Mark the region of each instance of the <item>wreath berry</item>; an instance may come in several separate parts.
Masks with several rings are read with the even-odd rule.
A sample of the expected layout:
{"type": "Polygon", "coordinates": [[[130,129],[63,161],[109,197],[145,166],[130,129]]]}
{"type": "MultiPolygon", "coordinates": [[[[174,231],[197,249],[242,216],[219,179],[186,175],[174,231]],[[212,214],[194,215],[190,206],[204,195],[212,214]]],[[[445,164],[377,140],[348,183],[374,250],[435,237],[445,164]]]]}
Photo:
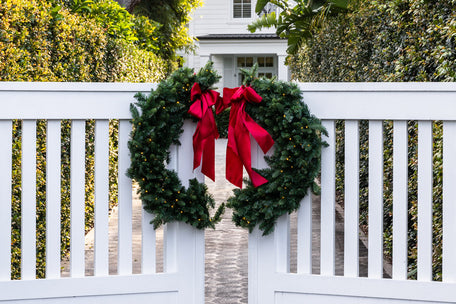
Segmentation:
{"type": "Polygon", "coordinates": [[[246,103],[245,110],[253,119],[271,135],[275,143],[273,155],[265,159],[270,168],[255,170],[269,182],[255,188],[250,180],[246,180],[247,187],[243,189],[235,189],[232,197],[228,199],[227,207],[234,209],[232,218],[236,225],[247,228],[251,231],[258,224],[264,235],[271,233],[278,218],[284,214],[294,212],[299,208],[302,198],[306,195],[309,188],[315,193],[319,192],[319,187],[315,181],[320,169],[321,148],[325,145],[321,138],[321,133],[327,134],[319,119],[312,115],[303,101],[300,90],[295,84],[262,78],[255,78],[256,69],[255,67],[250,71],[243,71],[245,78],[244,84],[253,88],[262,98],[261,103],[246,103]]]}
{"type": "Polygon", "coordinates": [[[190,68],[179,69],[168,78],[159,84],[156,90],[152,90],[149,96],[138,93],[136,97],[137,103],[131,106],[133,128],[129,145],[131,157],[131,165],[126,175],[138,182],[139,192],[145,210],[155,215],[152,223],[155,229],[163,224],[174,221],[182,221],[200,229],[209,227],[214,228],[216,223],[220,221],[224,210],[224,204],[218,207],[214,215],[210,215],[211,209],[215,208],[215,201],[207,191],[206,185],[194,179],[190,180],[188,189],[183,186],[176,172],[166,168],[166,163],[170,162],[170,154],[169,149],[172,144],[179,145],[179,138],[183,131],[184,119],[194,119],[188,112],[192,104],[191,97],[191,88],[197,82],[203,92],[211,89],[214,84],[221,78],[212,68],[213,64],[209,63],[196,74],[190,68]]]}

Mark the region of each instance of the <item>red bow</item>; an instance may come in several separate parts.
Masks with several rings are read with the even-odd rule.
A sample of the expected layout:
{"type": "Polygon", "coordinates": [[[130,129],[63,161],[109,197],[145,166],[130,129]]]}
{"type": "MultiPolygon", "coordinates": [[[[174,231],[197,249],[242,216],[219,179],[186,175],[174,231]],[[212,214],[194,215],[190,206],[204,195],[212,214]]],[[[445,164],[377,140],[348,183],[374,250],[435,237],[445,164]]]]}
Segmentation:
{"type": "Polygon", "coordinates": [[[257,187],[269,181],[251,169],[251,153],[250,134],[253,136],[265,154],[275,143],[269,133],[255,122],[245,111],[245,102],[258,103],[263,99],[257,94],[253,88],[243,86],[235,89],[224,88],[223,93],[223,104],[217,103],[217,114],[227,108],[231,105],[228,132],[228,140],[226,160],[226,179],[236,186],[242,188],[242,178],[243,166],[245,167],[254,186],[257,187]]]}
{"type": "Polygon", "coordinates": [[[194,162],[193,169],[196,169],[200,164],[202,158],[202,173],[214,181],[215,179],[215,139],[219,137],[214,118],[213,112],[211,108],[220,97],[218,92],[212,90],[208,90],[202,93],[199,84],[195,83],[192,88],[191,93],[191,101],[195,101],[190,107],[188,113],[199,119],[193,138],[194,162]]]}

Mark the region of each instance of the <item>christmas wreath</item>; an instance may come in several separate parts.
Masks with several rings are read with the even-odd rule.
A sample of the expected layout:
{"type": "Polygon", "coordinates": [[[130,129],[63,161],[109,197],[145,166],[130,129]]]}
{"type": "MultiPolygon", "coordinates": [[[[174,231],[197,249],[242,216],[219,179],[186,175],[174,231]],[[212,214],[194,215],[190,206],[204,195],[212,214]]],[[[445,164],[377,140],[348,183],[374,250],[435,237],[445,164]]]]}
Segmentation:
{"type": "MultiPolygon", "coordinates": [[[[319,186],[314,182],[320,170],[320,161],[321,149],[325,144],[321,138],[321,133],[327,134],[319,119],[312,115],[303,101],[300,90],[295,84],[262,78],[255,78],[256,71],[255,67],[250,71],[243,70],[245,76],[244,85],[235,92],[224,91],[224,106],[218,108],[219,113],[230,104],[225,100],[231,99],[230,125],[235,119],[241,101],[246,114],[244,121],[253,120],[268,132],[274,141],[274,153],[269,157],[264,157],[270,168],[258,170],[253,174],[249,174],[253,181],[246,180],[247,185],[246,189],[235,189],[232,197],[228,199],[227,207],[233,209],[233,220],[237,226],[248,228],[250,233],[257,224],[263,232],[263,236],[271,233],[277,220],[280,216],[297,210],[303,197],[307,194],[309,187],[315,193],[319,193],[319,186]],[[239,98],[239,94],[244,94],[245,99],[239,98]],[[226,93],[234,95],[225,97],[226,93]],[[255,93],[262,98],[256,97],[255,93]]],[[[265,152],[272,145],[266,135],[256,141],[265,152]]],[[[228,133],[228,146],[230,146],[230,132],[237,126],[230,126],[228,133]]],[[[229,172],[229,164],[227,160],[227,179],[229,172]]],[[[255,137],[257,130],[253,130],[252,136],[255,137]]],[[[239,143],[239,138],[233,139],[239,143]]]]}
{"type": "Polygon", "coordinates": [[[129,146],[132,162],[127,174],[139,183],[139,191],[145,210],[154,214],[154,228],[171,221],[182,221],[200,229],[214,226],[220,221],[225,205],[221,205],[211,218],[210,210],[215,207],[215,202],[207,192],[207,187],[195,179],[190,180],[188,188],[183,187],[176,172],[165,168],[170,159],[169,147],[173,144],[179,144],[179,139],[185,119],[193,119],[199,123],[193,137],[194,153],[194,168],[199,167],[202,158],[202,172],[214,180],[214,141],[218,136],[211,107],[216,104],[218,114],[231,106],[228,131],[227,166],[227,180],[242,188],[242,167],[245,167],[252,181],[246,180],[247,186],[243,189],[234,189],[234,196],[229,198],[227,206],[233,209],[233,220],[236,225],[247,228],[251,231],[258,224],[264,235],[271,233],[277,220],[281,215],[295,211],[310,187],[315,194],[320,191],[315,181],[320,169],[321,146],[325,145],[321,138],[321,133],[326,133],[320,121],[311,114],[303,102],[299,88],[294,84],[273,80],[256,78],[256,67],[249,71],[244,70],[244,85],[234,89],[224,89],[223,100],[211,88],[221,77],[212,69],[212,63],[208,64],[196,74],[189,68],[181,68],[163,82],[148,96],[137,94],[137,104],[131,106],[133,129],[129,146]],[[250,134],[254,137],[265,153],[274,145],[274,153],[265,159],[270,168],[258,170],[251,167],[250,150],[250,134]]]}
{"type": "MultiPolygon", "coordinates": [[[[131,107],[133,129],[129,143],[131,162],[127,175],[139,183],[139,192],[145,210],[155,215],[152,222],[155,229],[162,224],[174,221],[182,221],[200,229],[209,227],[214,228],[216,223],[220,221],[224,208],[224,203],[219,207],[212,217],[209,211],[216,206],[214,200],[208,193],[206,185],[194,179],[190,180],[188,189],[183,186],[176,172],[166,168],[166,164],[170,161],[169,147],[173,144],[179,145],[179,138],[183,131],[184,120],[189,118],[199,122],[203,116],[208,116],[204,123],[213,123],[211,104],[203,103],[219,96],[211,88],[220,78],[209,63],[196,74],[189,68],[179,69],[163,82],[148,96],[139,93],[136,95],[137,103],[131,107]]],[[[210,157],[210,153],[216,134],[206,134],[205,129],[198,126],[194,139],[199,136],[203,144],[199,152],[200,159],[194,158],[196,168],[203,153],[210,157]]],[[[208,168],[203,158],[203,171],[207,176],[213,174],[213,168],[208,168]]]]}

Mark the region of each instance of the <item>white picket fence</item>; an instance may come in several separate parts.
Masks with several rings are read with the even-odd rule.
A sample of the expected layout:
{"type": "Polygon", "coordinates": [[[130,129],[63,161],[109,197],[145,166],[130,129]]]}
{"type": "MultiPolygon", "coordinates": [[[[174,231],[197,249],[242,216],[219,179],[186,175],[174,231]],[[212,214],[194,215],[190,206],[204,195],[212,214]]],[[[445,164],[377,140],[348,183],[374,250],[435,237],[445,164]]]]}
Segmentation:
{"type": "MultiPolygon", "coordinates": [[[[312,274],[312,205],[310,196],[304,199],[297,215],[297,273],[290,273],[290,224],[288,216],[282,217],[272,235],[263,238],[257,229],[249,238],[249,304],[346,303],[456,303],[456,92],[456,84],[449,83],[301,83],[300,87],[311,112],[321,119],[329,134],[325,139],[329,144],[322,154],[321,191],[320,274],[312,274]],[[432,282],[432,238],[433,144],[432,121],[443,120],[443,282],[432,282]],[[407,225],[408,217],[407,188],[408,168],[407,155],[408,142],[407,123],[410,119],[418,122],[418,280],[407,280],[407,225]],[[393,238],[392,279],[383,279],[383,123],[384,119],[394,121],[393,170],[393,238]],[[359,278],[359,120],[369,120],[369,170],[368,277],[359,278]],[[345,170],[344,255],[343,276],[335,276],[335,120],[345,120],[345,170]]],[[[265,166],[261,158],[255,162],[257,167],[265,166]]]]}
{"type": "MultiPolygon", "coordinates": [[[[312,274],[312,202],[308,195],[298,212],[297,237],[297,273],[290,273],[290,224],[288,216],[281,217],[272,236],[263,237],[257,229],[249,237],[249,304],[342,303],[455,303],[456,297],[456,85],[447,83],[358,84],[300,84],[305,100],[313,114],[321,118],[329,133],[326,139],[330,147],[323,149],[321,183],[320,274],[312,274]],[[444,127],[443,160],[443,282],[432,282],[432,123],[442,119],[444,127]],[[408,120],[417,120],[419,124],[418,164],[418,280],[407,280],[407,124],[408,120]],[[382,124],[384,120],[394,120],[393,237],[392,279],[383,279],[383,141],[382,124]],[[359,135],[358,120],[369,120],[369,196],[368,277],[359,277],[359,135]],[[335,274],[335,120],[345,120],[345,153],[344,276],[335,274]]],[[[204,304],[204,233],[180,223],[167,224],[164,234],[164,272],[156,273],[156,234],[149,222],[152,216],[143,212],[141,274],[132,274],[132,183],[124,174],[129,165],[127,142],[131,130],[129,106],[136,91],[149,92],[152,84],[12,83],[0,83],[0,239],[0,303],[127,303],[179,303],[204,304]],[[47,176],[46,279],[36,279],[36,119],[47,119],[47,176]],[[60,243],[60,123],[61,119],[71,119],[71,229],[70,278],[61,277],[60,243]],[[21,280],[11,280],[12,120],[22,120],[22,229],[21,280]],[[89,119],[96,119],[95,144],[95,221],[94,276],[85,276],[84,210],[85,156],[85,122],[89,119]],[[117,275],[109,274],[108,183],[109,119],[119,119],[119,216],[117,275]]],[[[173,156],[170,166],[178,172],[184,183],[195,175],[192,171],[192,136],[195,125],[186,122],[181,147],[171,147],[173,156]]],[[[253,167],[265,166],[261,152],[253,146],[253,167]]]]}
{"type": "MultiPolygon", "coordinates": [[[[136,92],[149,92],[153,84],[15,83],[2,82],[0,86],[0,212],[0,303],[188,303],[199,304],[204,303],[204,233],[184,224],[175,223],[167,225],[164,234],[164,273],[156,273],[156,233],[150,223],[151,215],[143,212],[142,227],[142,249],[141,274],[132,274],[132,181],[124,175],[131,162],[127,145],[131,128],[129,107],[136,92]],[[47,119],[47,148],[46,188],[47,198],[46,255],[46,279],[36,279],[36,119],[47,119]],[[71,223],[70,278],[61,278],[60,238],[61,132],[60,123],[62,119],[71,119],[71,223]],[[22,120],[22,169],[21,280],[11,280],[11,276],[12,124],[13,119],[22,120]],[[95,119],[95,201],[94,276],[85,277],[85,235],[84,231],[85,197],[85,124],[87,119],[95,119]],[[109,243],[108,219],[109,119],[119,119],[118,183],[119,187],[118,248],[117,275],[109,275],[109,243]]],[[[192,170],[192,135],[195,127],[189,124],[185,129],[182,147],[172,147],[174,161],[169,165],[177,171],[184,182],[194,177],[192,170]]]]}

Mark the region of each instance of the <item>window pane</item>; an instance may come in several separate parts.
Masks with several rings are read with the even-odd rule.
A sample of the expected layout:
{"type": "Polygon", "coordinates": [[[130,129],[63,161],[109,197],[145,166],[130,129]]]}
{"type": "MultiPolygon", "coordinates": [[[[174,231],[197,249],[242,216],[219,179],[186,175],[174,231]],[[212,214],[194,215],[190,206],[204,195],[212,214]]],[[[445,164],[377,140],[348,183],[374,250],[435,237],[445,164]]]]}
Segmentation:
{"type": "Polygon", "coordinates": [[[251,16],[251,0],[243,0],[243,17],[246,18],[250,18],[251,16]]]}
{"type": "Polygon", "coordinates": [[[246,60],[245,65],[247,67],[252,67],[253,65],[253,57],[246,57],[245,60],[246,60]]]}
{"type": "Polygon", "coordinates": [[[238,85],[242,85],[245,78],[245,75],[241,73],[239,73],[238,76],[239,81],[238,85]]]}
{"type": "Polygon", "coordinates": [[[273,57],[266,57],[266,67],[272,67],[274,66],[274,62],[273,57]]]}
{"type": "Polygon", "coordinates": [[[244,4],[243,13],[243,18],[251,18],[251,9],[249,4],[247,8],[244,4]]]}
{"type": "Polygon", "coordinates": [[[258,57],[258,66],[260,67],[264,67],[265,65],[265,58],[263,57],[258,57]]]}
{"type": "Polygon", "coordinates": [[[234,4],[233,11],[233,18],[242,18],[242,8],[241,4],[234,4]]]}
{"type": "Polygon", "coordinates": [[[242,0],[234,0],[235,5],[236,4],[238,4],[242,3],[242,0]]]}
{"type": "Polygon", "coordinates": [[[272,73],[267,73],[265,74],[266,78],[267,78],[271,79],[272,77],[272,73]]]}
{"type": "Polygon", "coordinates": [[[237,60],[237,67],[245,67],[245,57],[238,57],[237,60]]]}
{"type": "Polygon", "coordinates": [[[266,75],[263,73],[258,73],[258,77],[263,77],[266,75]]]}

